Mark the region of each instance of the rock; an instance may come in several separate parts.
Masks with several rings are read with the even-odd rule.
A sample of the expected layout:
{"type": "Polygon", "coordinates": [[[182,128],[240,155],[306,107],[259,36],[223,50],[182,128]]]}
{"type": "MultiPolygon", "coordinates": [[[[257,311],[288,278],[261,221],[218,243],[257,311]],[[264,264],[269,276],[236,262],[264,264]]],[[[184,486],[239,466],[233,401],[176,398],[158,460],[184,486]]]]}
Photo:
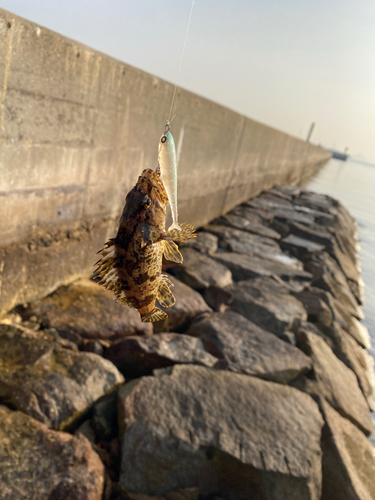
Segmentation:
{"type": "Polygon", "coordinates": [[[307,319],[307,315],[300,301],[288,293],[286,285],[280,283],[271,278],[265,277],[251,280],[241,281],[227,288],[233,295],[233,299],[230,305],[230,308],[252,321],[259,326],[279,336],[282,335],[285,329],[290,329],[303,321],[307,319]]]}
{"type": "Polygon", "coordinates": [[[152,327],[151,323],[143,323],[137,310],[125,306],[115,301],[113,294],[90,280],[84,279],[70,285],[61,287],[49,296],[31,303],[21,313],[24,318],[35,315],[47,324],[55,328],[61,336],[73,340],[80,337],[86,339],[108,339],[112,340],[132,335],[152,335],[152,327]]]}
{"type": "Polygon", "coordinates": [[[175,305],[167,309],[163,309],[168,313],[168,318],[164,321],[158,323],[159,332],[164,332],[171,331],[180,332],[186,329],[195,317],[208,312],[211,312],[211,308],[206,303],[200,294],[171,275],[167,275],[174,285],[171,292],[176,296],[176,301],[175,305]]]}
{"type": "Polygon", "coordinates": [[[240,254],[233,252],[225,252],[216,254],[215,259],[230,269],[234,280],[239,281],[245,280],[262,276],[279,276],[286,284],[290,290],[294,292],[300,291],[311,281],[311,274],[303,270],[302,264],[297,260],[282,254],[277,255],[274,259],[269,259],[253,254],[240,254]]]}
{"type": "Polygon", "coordinates": [[[298,345],[306,354],[311,356],[313,363],[313,368],[316,382],[313,390],[309,393],[324,397],[331,405],[335,409],[344,417],[348,419],[368,436],[374,430],[368,405],[359,387],[355,374],[341,361],[337,358],[330,348],[321,338],[314,334],[305,330],[297,336],[298,345]]]}
{"type": "Polygon", "coordinates": [[[306,289],[301,292],[295,294],[295,296],[303,305],[308,315],[308,321],[328,326],[332,324],[333,320],[333,316],[332,311],[328,305],[311,289],[306,289]]]}
{"type": "Polygon", "coordinates": [[[350,335],[363,347],[367,349],[371,349],[371,340],[369,332],[367,328],[355,318],[353,316],[347,325],[347,330],[350,335]]]}
{"type": "Polygon", "coordinates": [[[273,256],[281,253],[279,246],[274,239],[268,238],[226,226],[222,226],[210,224],[204,228],[219,237],[219,247],[223,249],[239,253],[252,253],[263,256],[265,255],[269,255],[273,256]]]}
{"type": "Polygon", "coordinates": [[[229,213],[216,219],[211,224],[218,225],[223,225],[242,230],[252,233],[278,240],[280,238],[280,234],[274,230],[262,224],[254,222],[238,215],[229,213]]]}
{"type": "Polygon", "coordinates": [[[326,424],[323,430],[322,439],[323,459],[322,463],[323,475],[323,483],[322,500],[371,500],[375,498],[375,458],[373,449],[370,443],[360,431],[349,421],[341,416],[325,401],[321,400],[320,405],[326,424]]]}
{"type": "Polygon", "coordinates": [[[182,248],[186,247],[190,247],[195,249],[201,252],[206,254],[211,255],[215,254],[218,248],[218,237],[211,233],[201,231],[197,233],[196,238],[188,240],[181,245],[182,248]]]}
{"type": "Polygon", "coordinates": [[[217,359],[207,352],[201,340],[187,335],[175,333],[161,333],[148,337],[128,337],[113,343],[106,353],[106,358],[110,360],[127,378],[134,378],[151,374],[154,369],[166,367],[175,364],[189,363],[202,365],[212,367],[217,363],[217,359]]]}
{"type": "Polygon", "coordinates": [[[311,273],[313,277],[312,282],[314,286],[318,287],[330,292],[341,304],[343,304],[350,314],[360,318],[360,309],[356,300],[351,291],[345,276],[335,260],[326,252],[321,252],[323,253],[313,255],[311,259],[305,265],[305,269],[311,273]]]}
{"type": "Polygon", "coordinates": [[[281,207],[276,208],[274,212],[274,220],[278,219],[282,221],[286,221],[289,225],[290,222],[297,222],[308,225],[312,224],[314,222],[314,218],[312,214],[300,211],[295,207],[283,207],[279,206],[281,207]]]}
{"type": "Polygon", "coordinates": [[[224,287],[232,283],[232,274],[229,269],[212,258],[197,251],[192,248],[182,248],[181,252],[183,256],[183,263],[171,269],[170,272],[181,281],[192,288],[199,290],[202,290],[211,286],[224,287]]]}
{"type": "Polygon", "coordinates": [[[116,390],[102,397],[93,405],[92,412],[91,425],[98,440],[104,440],[109,441],[113,439],[118,435],[117,401],[118,391],[116,390]]]}
{"type": "Polygon", "coordinates": [[[229,311],[223,313],[217,313],[192,324],[186,334],[198,337],[203,341],[205,347],[213,356],[226,361],[228,368],[232,371],[256,376],[264,379],[282,383],[287,383],[302,373],[306,373],[312,368],[311,360],[297,348],[281,340],[274,335],[262,329],[235,312],[229,311]]]}
{"type": "Polygon", "coordinates": [[[0,470],[1,498],[5,500],[35,500],[39,499],[62,500],[100,500],[102,496],[104,477],[104,467],[98,456],[93,450],[89,442],[83,435],[75,436],[65,433],[51,430],[41,423],[19,411],[11,411],[4,406],[0,406],[0,470]]]}
{"type": "Polygon", "coordinates": [[[291,234],[281,240],[280,245],[283,251],[287,251],[292,255],[296,257],[301,260],[305,260],[313,253],[318,252],[322,252],[326,248],[322,245],[291,234]]]}
{"type": "Polygon", "coordinates": [[[122,447],[120,483],[130,491],[136,491],[151,495],[163,495],[168,491],[183,487],[198,487],[201,496],[217,493],[226,498],[240,498],[244,500],[259,498],[258,492],[262,491],[262,497],[272,500],[281,499],[320,499],[321,481],[321,459],[320,440],[322,419],[316,405],[309,396],[288,386],[267,382],[250,376],[196,366],[176,365],[155,377],[144,377],[123,386],[119,392],[122,447]]]}
{"type": "Polygon", "coordinates": [[[76,352],[62,347],[52,336],[42,331],[31,331],[20,326],[4,325],[0,324],[0,358],[2,362],[0,366],[0,401],[9,405],[13,408],[20,410],[51,427],[57,429],[66,429],[75,423],[90,407],[98,398],[114,389],[117,385],[123,383],[124,379],[115,366],[107,360],[91,353],[76,352]]]}
{"type": "Polygon", "coordinates": [[[360,273],[356,266],[347,254],[342,251],[337,243],[333,240],[332,247],[332,255],[336,260],[341,269],[348,280],[350,280],[355,283],[358,283],[360,279],[360,273]]]}
{"type": "Polygon", "coordinates": [[[102,356],[104,351],[102,344],[99,341],[95,340],[86,340],[88,341],[83,341],[81,345],[80,346],[80,350],[86,352],[91,352],[100,356],[102,356]]]}
{"type": "Polygon", "coordinates": [[[233,298],[233,294],[229,290],[217,287],[210,286],[203,292],[203,297],[207,304],[216,312],[223,312],[227,309],[229,304],[233,298]]]}
{"type": "Polygon", "coordinates": [[[273,215],[269,212],[255,209],[251,208],[246,202],[236,207],[232,210],[230,212],[231,215],[236,215],[245,218],[245,219],[254,223],[261,224],[265,221],[269,222],[273,219],[273,215]]]}
{"type": "Polygon", "coordinates": [[[276,191],[289,198],[293,199],[299,196],[301,191],[299,187],[291,185],[275,185],[272,191],[276,191]]]}
{"type": "Polygon", "coordinates": [[[368,360],[366,351],[361,347],[358,344],[347,332],[342,329],[338,323],[334,322],[331,326],[323,326],[322,331],[333,340],[334,346],[332,349],[336,356],[349,368],[355,373],[359,386],[368,402],[373,402],[375,390],[375,387],[372,382],[373,380],[369,373],[368,360]]]}
{"type": "Polygon", "coordinates": [[[290,198],[284,195],[281,195],[281,193],[276,191],[276,196],[271,190],[261,193],[257,199],[260,200],[267,200],[271,202],[271,203],[275,203],[277,206],[281,205],[289,207],[292,207],[292,203],[290,198]]]}
{"type": "Polygon", "coordinates": [[[96,436],[92,426],[90,420],[86,420],[75,430],[74,435],[78,436],[80,432],[90,443],[95,443],[96,436]]]}

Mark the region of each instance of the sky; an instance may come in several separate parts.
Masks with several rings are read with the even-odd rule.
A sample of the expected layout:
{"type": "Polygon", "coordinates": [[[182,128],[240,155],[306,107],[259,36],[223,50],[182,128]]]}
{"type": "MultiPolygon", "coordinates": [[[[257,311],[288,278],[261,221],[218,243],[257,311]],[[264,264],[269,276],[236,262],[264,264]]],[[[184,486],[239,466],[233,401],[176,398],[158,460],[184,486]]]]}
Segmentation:
{"type": "MultiPolygon", "coordinates": [[[[347,146],[350,153],[375,164],[375,0],[366,0],[195,0],[178,85],[226,106],[242,114],[295,136],[305,139],[312,121],[316,123],[311,142],[342,150],[347,146]]],[[[176,81],[192,0],[1,0],[0,5],[3,8],[171,82],[176,81]]]]}

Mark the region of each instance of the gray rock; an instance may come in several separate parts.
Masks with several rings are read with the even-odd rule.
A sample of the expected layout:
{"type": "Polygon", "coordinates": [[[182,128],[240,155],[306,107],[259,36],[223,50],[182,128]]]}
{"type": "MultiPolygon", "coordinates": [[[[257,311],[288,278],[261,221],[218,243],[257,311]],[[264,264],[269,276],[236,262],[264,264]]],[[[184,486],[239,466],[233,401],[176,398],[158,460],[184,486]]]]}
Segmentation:
{"type": "Polygon", "coordinates": [[[232,283],[232,273],[226,266],[221,264],[212,258],[192,248],[182,248],[181,252],[183,256],[183,263],[173,268],[170,272],[174,275],[181,281],[192,288],[199,290],[202,290],[211,286],[224,287],[232,283]]]}
{"type": "Polygon", "coordinates": [[[322,438],[323,460],[322,464],[323,476],[323,483],[322,500],[373,500],[375,496],[375,457],[373,448],[370,443],[360,431],[349,421],[341,416],[325,401],[321,400],[320,405],[326,424],[324,428],[322,438]]]}
{"type": "Polygon", "coordinates": [[[290,294],[285,284],[280,283],[268,277],[238,282],[227,288],[233,294],[233,298],[230,304],[230,308],[242,315],[264,329],[281,336],[286,329],[290,329],[308,318],[302,303],[290,294]]]}
{"type": "Polygon", "coordinates": [[[348,419],[367,435],[374,431],[368,404],[359,387],[355,374],[341,361],[337,358],[330,348],[321,338],[314,334],[305,330],[299,334],[297,338],[299,347],[303,349],[306,354],[311,356],[313,363],[313,367],[315,378],[315,383],[311,385],[308,391],[312,394],[324,397],[331,405],[335,409],[344,417],[348,419]]]}
{"type": "Polygon", "coordinates": [[[98,456],[93,450],[89,442],[83,435],[75,436],[62,432],[57,432],[49,429],[43,424],[18,411],[13,412],[4,406],[0,406],[0,486],[0,499],[5,500],[38,500],[43,499],[58,500],[62,499],[77,500],[100,500],[102,496],[104,477],[104,467],[98,456]]]}
{"type": "Polygon", "coordinates": [[[367,349],[371,349],[371,340],[369,332],[367,328],[355,318],[353,316],[347,324],[346,329],[351,336],[363,347],[367,349]]]}
{"type": "Polygon", "coordinates": [[[0,357],[3,361],[0,367],[0,401],[9,405],[13,408],[20,410],[51,427],[57,429],[64,429],[70,427],[81,416],[85,413],[96,400],[124,381],[123,377],[112,363],[92,353],[80,353],[64,348],[50,335],[42,331],[33,331],[17,326],[0,324],[0,357]]]}
{"type": "Polygon", "coordinates": [[[106,357],[128,378],[135,378],[144,375],[150,375],[154,369],[166,367],[175,364],[189,363],[202,365],[212,367],[217,363],[217,359],[207,352],[201,340],[188,335],[173,333],[162,333],[147,337],[128,337],[112,344],[106,353],[106,357]]]}
{"type": "Polygon", "coordinates": [[[163,309],[168,313],[168,317],[164,322],[159,322],[158,327],[160,328],[159,332],[175,331],[180,332],[187,328],[192,320],[197,316],[212,311],[210,307],[206,303],[200,294],[171,275],[167,275],[174,285],[171,292],[176,296],[176,301],[175,305],[167,309],[163,309]]]}
{"type": "Polygon", "coordinates": [[[284,196],[285,196],[289,199],[293,199],[299,196],[301,191],[299,187],[291,185],[275,185],[271,191],[275,191],[280,193],[284,196]]]}
{"type": "Polygon", "coordinates": [[[279,206],[281,207],[276,208],[274,212],[274,218],[280,220],[285,221],[289,224],[291,222],[297,222],[308,225],[312,224],[314,221],[314,216],[306,211],[299,210],[295,207],[283,207],[279,206]]]}
{"type": "Polygon", "coordinates": [[[292,255],[296,257],[301,260],[305,260],[313,253],[318,252],[322,252],[326,248],[322,245],[300,237],[291,234],[281,240],[280,245],[283,250],[288,252],[292,255]]]}
{"type": "Polygon", "coordinates": [[[262,224],[254,222],[238,215],[229,213],[216,219],[211,224],[218,225],[222,225],[229,226],[233,228],[243,230],[252,233],[278,240],[280,238],[280,234],[274,230],[262,224]]]}
{"type": "Polygon", "coordinates": [[[35,314],[44,324],[55,328],[61,336],[74,340],[78,338],[91,339],[108,339],[113,340],[125,336],[136,335],[152,335],[152,327],[151,323],[143,323],[137,310],[125,306],[115,301],[113,294],[90,280],[83,279],[70,285],[61,287],[52,294],[44,298],[31,303],[21,313],[25,319],[35,314]]]}
{"type": "MultiPolygon", "coordinates": [[[[336,356],[349,368],[355,373],[359,386],[370,406],[370,402],[373,403],[375,388],[372,382],[373,378],[369,372],[367,352],[346,332],[342,329],[338,323],[334,322],[332,325],[323,327],[322,328],[323,333],[333,340],[334,345],[332,349],[336,356]]],[[[375,408],[370,408],[374,411],[375,408]]]]}
{"type": "Polygon", "coordinates": [[[122,456],[120,482],[126,489],[153,495],[163,495],[168,491],[183,487],[198,487],[201,495],[219,493],[226,498],[255,499],[262,490],[262,497],[271,499],[319,500],[321,489],[321,459],[320,440],[322,419],[316,405],[310,397],[290,387],[227,371],[216,371],[197,366],[177,365],[156,377],[146,377],[125,385],[120,391],[120,420],[122,424],[122,456]]]}
{"type": "Polygon", "coordinates": [[[215,254],[218,248],[218,237],[211,233],[201,231],[197,233],[196,238],[188,240],[181,245],[182,248],[186,247],[190,247],[195,249],[201,252],[206,254],[211,255],[215,254]]]}
{"type": "Polygon", "coordinates": [[[345,276],[335,260],[326,252],[313,255],[312,259],[306,262],[305,269],[312,273],[313,278],[312,282],[314,286],[318,287],[330,292],[341,304],[343,304],[348,313],[357,317],[361,315],[359,306],[351,291],[345,276]]]}
{"type": "Polygon", "coordinates": [[[272,214],[266,211],[263,211],[252,208],[246,203],[242,204],[230,211],[230,215],[236,215],[245,218],[245,219],[254,223],[261,224],[265,221],[269,221],[273,218],[272,214]]]}
{"type": "Polygon", "coordinates": [[[281,205],[289,207],[292,207],[292,203],[290,197],[283,195],[280,192],[269,190],[260,194],[257,198],[258,199],[263,200],[267,200],[273,203],[277,203],[277,206],[281,205]]]}
{"type": "Polygon", "coordinates": [[[231,371],[253,375],[264,379],[282,383],[287,383],[302,373],[306,373],[312,368],[311,360],[297,348],[281,340],[274,335],[262,329],[240,315],[232,311],[228,311],[224,313],[217,313],[192,324],[187,333],[200,338],[208,351],[216,357],[224,360],[231,371]]]}
{"type": "Polygon", "coordinates": [[[94,403],[92,411],[91,425],[98,440],[106,440],[108,441],[114,438],[118,435],[117,401],[118,391],[116,390],[111,393],[104,396],[94,403]]]}
{"type": "Polygon", "coordinates": [[[224,250],[228,250],[239,253],[248,253],[250,252],[261,256],[268,255],[274,256],[281,253],[279,246],[274,239],[261,236],[237,229],[234,229],[228,226],[220,226],[211,224],[205,227],[205,230],[211,232],[219,237],[219,247],[224,250]]]}
{"type": "Polygon", "coordinates": [[[325,302],[317,293],[314,293],[314,289],[306,289],[301,292],[295,294],[295,296],[303,305],[308,315],[308,320],[314,323],[318,323],[321,325],[331,325],[333,321],[333,314],[331,309],[325,302]]]}
{"type": "Polygon", "coordinates": [[[203,297],[207,304],[216,312],[223,312],[228,309],[228,304],[233,300],[233,294],[229,290],[217,287],[212,286],[204,290],[203,297]]]}
{"type": "Polygon", "coordinates": [[[301,291],[311,281],[311,274],[303,270],[302,264],[299,261],[284,254],[278,254],[274,259],[270,259],[253,254],[240,254],[233,252],[224,252],[215,255],[215,259],[226,266],[231,270],[234,280],[239,281],[245,280],[262,276],[279,276],[285,283],[291,291],[296,292],[301,291]]]}

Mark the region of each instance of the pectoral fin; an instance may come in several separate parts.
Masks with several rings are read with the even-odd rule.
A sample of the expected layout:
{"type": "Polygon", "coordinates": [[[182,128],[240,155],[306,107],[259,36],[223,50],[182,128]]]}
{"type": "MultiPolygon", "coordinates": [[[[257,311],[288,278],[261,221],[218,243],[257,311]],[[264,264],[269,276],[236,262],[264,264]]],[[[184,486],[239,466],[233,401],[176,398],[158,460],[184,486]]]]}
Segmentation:
{"type": "Polygon", "coordinates": [[[141,320],[144,322],[154,322],[163,320],[167,318],[168,316],[165,312],[160,309],[156,307],[149,313],[149,314],[141,316],[141,320]]]}
{"type": "Polygon", "coordinates": [[[174,240],[174,241],[183,242],[189,239],[197,237],[196,236],[196,235],[194,227],[189,224],[184,223],[180,223],[180,225],[181,229],[170,229],[167,233],[168,240],[169,239],[174,240]]]}
{"type": "Polygon", "coordinates": [[[158,290],[157,299],[162,307],[166,307],[167,308],[173,306],[175,302],[175,298],[169,288],[168,283],[171,283],[169,279],[164,280],[162,279],[158,290]]]}
{"type": "Polygon", "coordinates": [[[167,260],[178,263],[182,263],[183,262],[183,258],[177,247],[176,243],[170,240],[163,240],[163,250],[164,256],[167,260]]]}

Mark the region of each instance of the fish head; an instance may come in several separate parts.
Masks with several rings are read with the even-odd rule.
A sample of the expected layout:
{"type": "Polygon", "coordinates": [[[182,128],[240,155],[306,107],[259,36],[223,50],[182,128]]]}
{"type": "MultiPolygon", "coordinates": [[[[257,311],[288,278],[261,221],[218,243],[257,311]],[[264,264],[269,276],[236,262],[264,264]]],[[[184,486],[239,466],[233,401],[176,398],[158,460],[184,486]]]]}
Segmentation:
{"type": "Polygon", "coordinates": [[[153,225],[159,227],[163,226],[165,222],[166,208],[168,201],[167,193],[158,173],[151,169],[145,169],[139,177],[135,186],[128,194],[124,214],[126,220],[133,220],[137,223],[144,223],[153,225]]]}

